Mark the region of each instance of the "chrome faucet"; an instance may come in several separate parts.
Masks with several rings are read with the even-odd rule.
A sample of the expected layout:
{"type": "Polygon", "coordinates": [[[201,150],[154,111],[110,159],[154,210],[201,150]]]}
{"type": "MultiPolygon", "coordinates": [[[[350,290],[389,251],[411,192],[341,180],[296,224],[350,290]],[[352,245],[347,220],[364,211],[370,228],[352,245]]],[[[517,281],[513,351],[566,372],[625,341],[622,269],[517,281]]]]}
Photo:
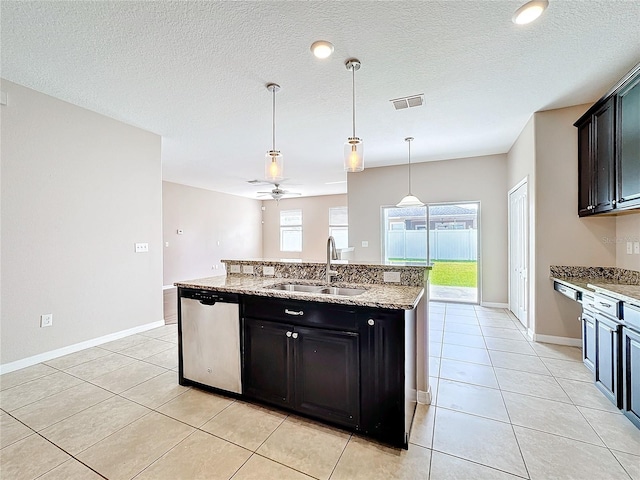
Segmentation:
{"type": "Polygon", "coordinates": [[[337,260],[338,256],[333,236],[329,236],[327,243],[327,250],[326,281],[327,284],[331,283],[332,276],[336,276],[338,272],[334,270],[331,270],[331,260],[337,260]]]}

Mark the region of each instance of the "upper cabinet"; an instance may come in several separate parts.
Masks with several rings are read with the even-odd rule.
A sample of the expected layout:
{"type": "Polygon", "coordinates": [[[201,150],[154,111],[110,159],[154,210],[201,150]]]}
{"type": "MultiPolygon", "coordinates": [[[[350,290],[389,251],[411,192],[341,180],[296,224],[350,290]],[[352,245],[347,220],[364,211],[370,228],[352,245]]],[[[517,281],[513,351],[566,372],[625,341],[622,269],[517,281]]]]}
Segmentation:
{"type": "Polygon", "coordinates": [[[611,92],[595,104],[574,124],[578,129],[578,168],[579,180],[578,215],[583,216],[604,213],[616,213],[623,210],[640,207],[640,63],[613,88],[611,92]]]}

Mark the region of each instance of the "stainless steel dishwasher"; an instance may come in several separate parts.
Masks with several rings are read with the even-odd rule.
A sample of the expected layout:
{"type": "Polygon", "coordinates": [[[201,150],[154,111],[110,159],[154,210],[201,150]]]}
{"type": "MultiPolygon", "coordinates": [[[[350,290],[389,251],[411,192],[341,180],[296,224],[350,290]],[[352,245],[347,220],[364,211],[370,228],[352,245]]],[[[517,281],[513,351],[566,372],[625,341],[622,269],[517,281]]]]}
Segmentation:
{"type": "Polygon", "coordinates": [[[241,371],[239,303],[238,295],[234,294],[192,289],[180,289],[180,305],[179,326],[181,342],[180,347],[180,383],[183,383],[183,379],[235,393],[242,393],[241,371]]]}

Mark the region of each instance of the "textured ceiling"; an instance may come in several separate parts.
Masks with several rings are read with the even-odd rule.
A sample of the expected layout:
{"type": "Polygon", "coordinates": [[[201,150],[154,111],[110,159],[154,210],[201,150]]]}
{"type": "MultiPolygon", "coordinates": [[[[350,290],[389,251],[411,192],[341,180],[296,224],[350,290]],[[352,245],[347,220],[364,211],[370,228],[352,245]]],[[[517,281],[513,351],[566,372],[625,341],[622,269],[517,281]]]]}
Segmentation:
{"type": "Polygon", "coordinates": [[[277,97],[277,147],[285,156],[285,187],[309,195],[346,192],[345,180],[342,164],[343,143],[351,133],[351,74],[343,67],[346,59],[357,56],[363,66],[356,74],[357,100],[357,133],[364,141],[366,167],[406,163],[406,136],[413,136],[412,161],[418,162],[507,152],[533,112],[595,101],[640,59],[640,2],[633,0],[550,0],[549,8],[535,24],[516,27],[510,17],[525,0],[356,2],[352,1],[236,2],[2,1],[1,6],[1,77],[162,135],[163,179],[253,198],[264,186],[251,186],[245,181],[263,176],[264,153],[271,148],[271,95],[264,86],[271,81],[283,86],[277,97]],[[424,93],[425,106],[395,111],[389,99],[424,93]],[[330,59],[318,60],[308,51],[313,40],[330,40],[336,48],[330,59]]]}

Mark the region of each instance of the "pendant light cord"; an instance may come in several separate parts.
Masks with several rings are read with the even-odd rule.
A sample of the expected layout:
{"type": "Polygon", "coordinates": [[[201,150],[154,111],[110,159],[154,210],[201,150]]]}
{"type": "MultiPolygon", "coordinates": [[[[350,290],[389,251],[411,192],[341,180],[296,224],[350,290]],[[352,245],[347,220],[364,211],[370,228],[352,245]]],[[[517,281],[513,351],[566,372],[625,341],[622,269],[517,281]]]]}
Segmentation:
{"type": "Polygon", "coordinates": [[[276,132],[275,128],[276,108],[276,90],[277,89],[273,88],[273,102],[272,129],[272,146],[273,144],[272,150],[275,151],[275,140],[276,132]]]}
{"type": "Polygon", "coordinates": [[[351,66],[352,72],[352,100],[353,122],[353,137],[356,137],[355,129],[356,121],[356,116],[355,95],[355,70],[356,70],[355,66],[351,66]]]}
{"type": "Polygon", "coordinates": [[[409,149],[408,152],[408,172],[409,190],[409,194],[411,194],[411,140],[408,140],[409,149]]]}

